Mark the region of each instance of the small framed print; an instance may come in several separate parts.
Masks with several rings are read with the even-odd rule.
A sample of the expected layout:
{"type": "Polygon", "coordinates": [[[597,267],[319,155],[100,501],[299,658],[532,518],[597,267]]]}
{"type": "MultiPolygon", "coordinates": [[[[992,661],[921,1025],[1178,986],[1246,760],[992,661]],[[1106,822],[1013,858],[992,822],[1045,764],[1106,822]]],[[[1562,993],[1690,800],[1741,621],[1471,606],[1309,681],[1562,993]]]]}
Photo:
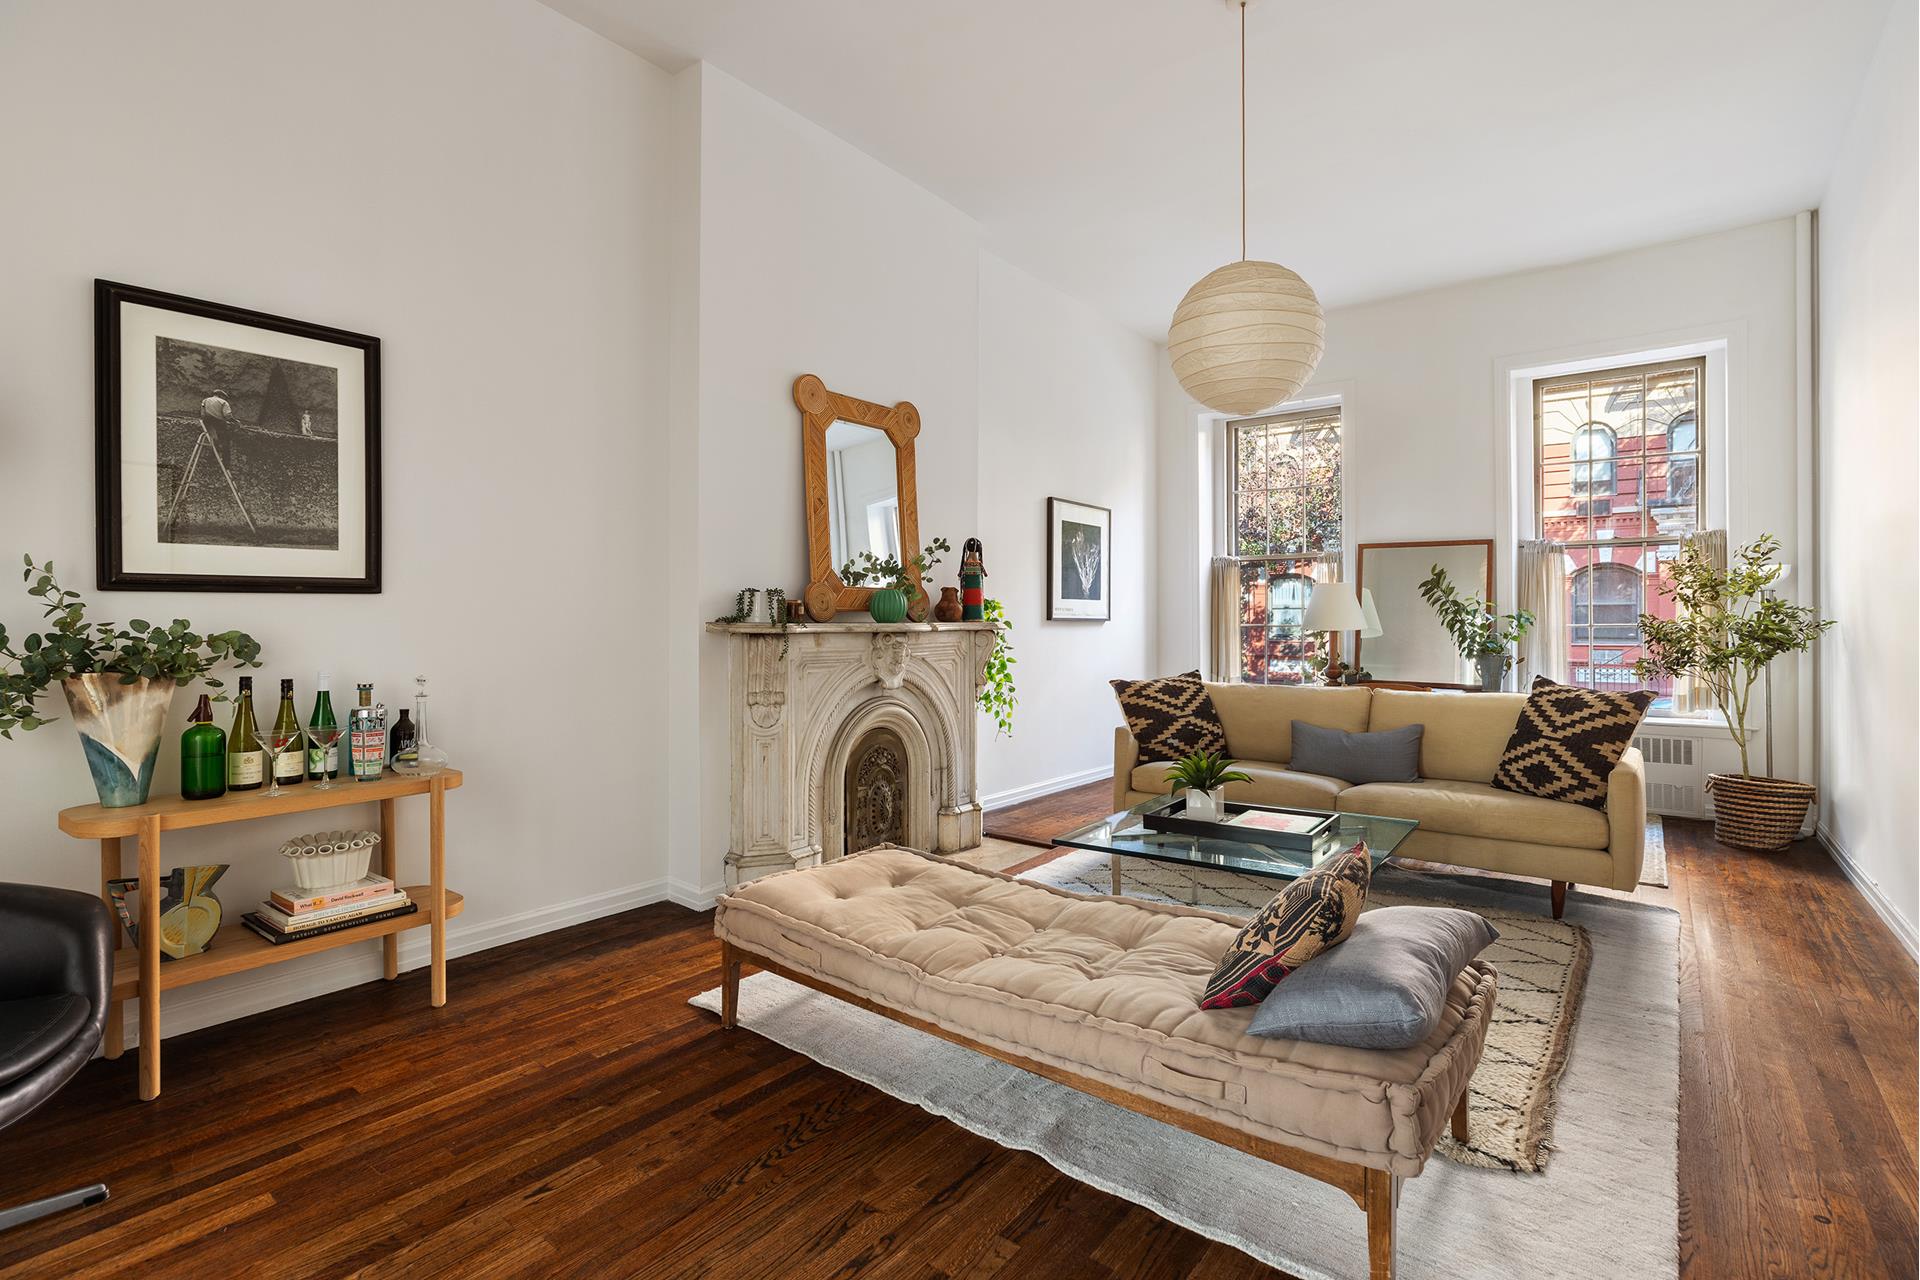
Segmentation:
{"type": "Polygon", "coordinates": [[[107,281],[95,280],[97,585],[102,589],[373,593],[380,590],[379,340],[370,336],[107,281]]]}
{"type": "Polygon", "coordinates": [[[1048,501],[1049,620],[1109,620],[1111,616],[1110,579],[1111,511],[1106,508],[1050,497],[1048,501]]]}

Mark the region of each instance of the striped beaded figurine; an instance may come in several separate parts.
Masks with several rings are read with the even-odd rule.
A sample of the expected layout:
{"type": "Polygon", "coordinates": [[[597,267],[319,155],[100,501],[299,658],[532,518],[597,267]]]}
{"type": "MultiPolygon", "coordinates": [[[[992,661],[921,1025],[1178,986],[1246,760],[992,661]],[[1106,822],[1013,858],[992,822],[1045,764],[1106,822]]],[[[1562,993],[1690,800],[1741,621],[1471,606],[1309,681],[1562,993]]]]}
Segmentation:
{"type": "Polygon", "coordinates": [[[967,539],[963,545],[963,553],[960,570],[963,610],[962,621],[984,621],[984,578],[983,545],[977,537],[967,539]]]}

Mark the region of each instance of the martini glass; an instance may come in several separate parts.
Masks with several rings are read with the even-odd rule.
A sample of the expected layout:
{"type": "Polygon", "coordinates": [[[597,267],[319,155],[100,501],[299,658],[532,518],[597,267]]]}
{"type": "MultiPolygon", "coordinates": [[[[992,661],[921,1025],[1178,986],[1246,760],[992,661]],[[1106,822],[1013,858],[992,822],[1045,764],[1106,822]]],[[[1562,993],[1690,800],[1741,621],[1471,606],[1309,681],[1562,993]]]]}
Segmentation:
{"type": "Polygon", "coordinates": [[[271,783],[266,795],[272,797],[286,794],[281,787],[278,774],[281,761],[298,750],[302,757],[302,770],[304,774],[305,734],[296,728],[290,731],[276,729],[264,737],[263,746],[268,758],[268,767],[271,783]]]}
{"type": "Polygon", "coordinates": [[[319,778],[314,784],[314,790],[332,789],[337,785],[331,778],[324,766],[328,754],[342,737],[343,729],[338,724],[316,725],[308,727],[307,734],[313,749],[318,752],[322,762],[319,778]]]}

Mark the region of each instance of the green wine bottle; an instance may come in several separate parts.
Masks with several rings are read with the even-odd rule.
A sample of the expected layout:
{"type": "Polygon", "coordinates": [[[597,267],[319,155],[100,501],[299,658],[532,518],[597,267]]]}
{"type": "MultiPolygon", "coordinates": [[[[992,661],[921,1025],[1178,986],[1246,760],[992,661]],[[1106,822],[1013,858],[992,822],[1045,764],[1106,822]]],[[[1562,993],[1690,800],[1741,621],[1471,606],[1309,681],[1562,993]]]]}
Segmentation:
{"type": "Polygon", "coordinates": [[[238,702],[232,729],[228,736],[227,757],[227,790],[238,791],[258,789],[264,784],[265,753],[261,746],[254,715],[252,697],[252,676],[240,676],[238,702]]]}
{"type": "Polygon", "coordinates": [[[322,736],[327,738],[327,745],[323,748],[310,741],[307,753],[307,776],[309,780],[338,777],[338,728],[330,697],[330,673],[322,671],[316,675],[316,699],[309,723],[309,729],[326,731],[322,736]]]}
{"type": "MultiPolygon", "coordinates": [[[[283,678],[281,682],[281,696],[273,731],[275,745],[297,739],[301,731],[294,703],[292,678],[283,678]]],[[[301,751],[273,755],[273,768],[276,784],[297,784],[305,780],[305,752],[301,751]]]]}
{"type": "Polygon", "coordinates": [[[181,741],[181,795],[186,800],[206,800],[222,796],[226,789],[226,735],[214,722],[209,695],[202,693],[181,741]]]}

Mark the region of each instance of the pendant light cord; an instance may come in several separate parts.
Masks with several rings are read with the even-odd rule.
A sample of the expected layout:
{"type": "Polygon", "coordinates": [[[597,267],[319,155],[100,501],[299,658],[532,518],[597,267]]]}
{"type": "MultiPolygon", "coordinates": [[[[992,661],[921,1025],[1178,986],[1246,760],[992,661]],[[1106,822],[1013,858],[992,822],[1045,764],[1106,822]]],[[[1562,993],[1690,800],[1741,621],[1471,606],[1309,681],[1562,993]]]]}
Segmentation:
{"type": "Polygon", "coordinates": [[[1240,0],[1240,138],[1242,261],[1247,261],[1247,139],[1246,116],[1246,18],[1247,0],[1240,0]]]}

